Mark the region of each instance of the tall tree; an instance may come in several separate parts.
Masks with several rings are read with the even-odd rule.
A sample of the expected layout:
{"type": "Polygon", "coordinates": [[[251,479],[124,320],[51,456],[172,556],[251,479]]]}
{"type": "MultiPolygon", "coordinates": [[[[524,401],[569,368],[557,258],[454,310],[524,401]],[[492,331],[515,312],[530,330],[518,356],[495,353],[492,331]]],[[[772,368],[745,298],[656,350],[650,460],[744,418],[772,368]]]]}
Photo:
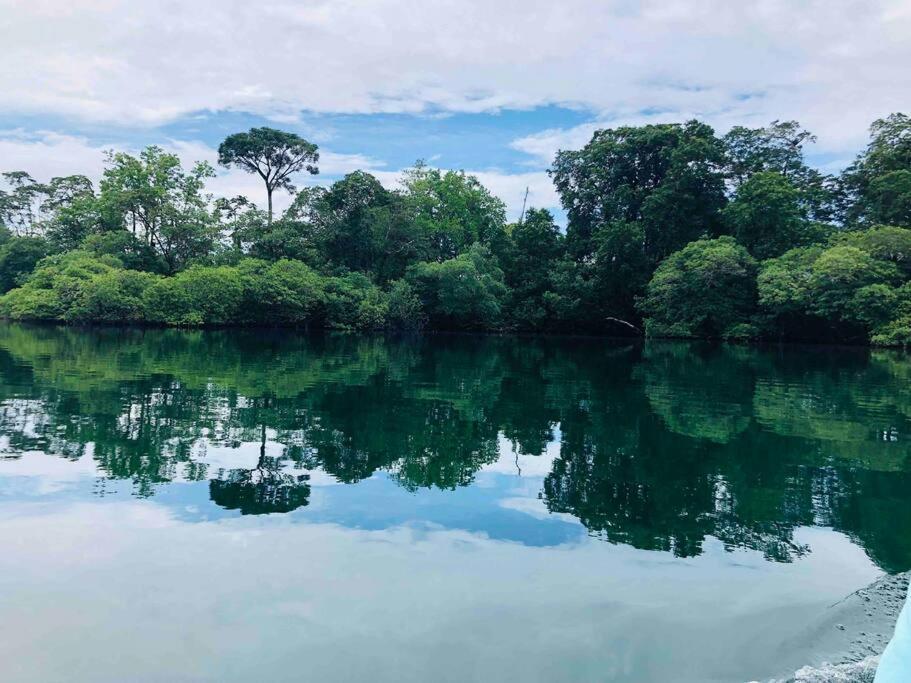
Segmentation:
{"type": "Polygon", "coordinates": [[[39,214],[41,201],[46,193],[46,188],[25,171],[2,172],[2,177],[9,189],[8,191],[0,190],[0,224],[6,227],[19,236],[33,236],[38,233],[39,214]]]}
{"type": "Polygon", "coordinates": [[[761,259],[776,257],[793,247],[807,244],[813,241],[814,232],[800,201],[800,192],[788,178],[778,172],[760,171],[751,176],[739,186],[734,199],[724,210],[724,217],[733,235],[755,257],[761,259]]]}
{"type": "Polygon", "coordinates": [[[584,259],[593,252],[591,240],[596,231],[618,221],[642,223],[644,239],[643,249],[654,263],[704,233],[713,234],[719,226],[718,211],[725,203],[722,169],[723,148],[710,126],[692,120],[685,124],[666,124],[599,130],[582,150],[560,151],[555,158],[551,174],[569,218],[567,237],[576,258],[584,259]]]}
{"type": "Polygon", "coordinates": [[[722,139],[725,148],[727,180],[734,192],[757,173],[773,172],[782,176],[797,190],[797,198],[804,213],[814,220],[826,221],[832,218],[835,180],[808,165],[804,159],[805,146],[816,141],[816,137],[795,121],[776,121],[760,128],[733,127],[722,139]]]}
{"type": "Polygon", "coordinates": [[[407,199],[414,221],[420,232],[429,238],[430,258],[441,262],[455,257],[477,241],[488,246],[496,253],[498,244],[505,238],[505,204],[488,191],[475,176],[459,171],[442,171],[428,167],[423,162],[419,162],[406,172],[403,181],[407,199]]]}
{"type": "Polygon", "coordinates": [[[579,151],[559,151],[550,172],[568,215],[566,242],[571,261],[566,262],[555,279],[560,309],[579,322],[617,318],[625,320],[636,315],[634,302],[660,261],[692,240],[721,232],[720,210],[726,202],[723,171],[724,149],[712,128],[695,120],[682,124],[664,124],[601,130],[596,132],[589,143],[579,151]]]}
{"type": "Polygon", "coordinates": [[[550,211],[530,208],[520,222],[510,227],[510,246],[501,261],[506,283],[510,290],[508,303],[509,315],[513,324],[522,329],[536,329],[544,327],[548,321],[548,307],[544,296],[551,288],[551,275],[562,253],[563,237],[550,211]]]}
{"type": "Polygon", "coordinates": [[[268,219],[271,224],[273,214],[273,192],[277,189],[284,189],[290,192],[294,191],[290,175],[305,170],[313,175],[318,173],[317,163],[319,159],[318,146],[295,134],[266,127],[251,128],[247,133],[237,133],[229,136],[219,145],[218,156],[219,164],[226,166],[235,166],[248,172],[258,174],[265,183],[268,200],[268,219]]]}
{"type": "Polygon", "coordinates": [[[871,140],[867,148],[844,173],[841,180],[845,196],[845,220],[850,223],[866,224],[887,223],[911,227],[911,116],[901,113],[894,113],[886,118],[875,121],[871,127],[871,140]]]}
{"type": "Polygon", "coordinates": [[[213,247],[218,227],[208,211],[207,198],[203,193],[205,180],[215,175],[213,169],[206,163],[197,163],[189,172],[183,169],[177,156],[153,145],[142,151],[138,158],[124,153],[111,153],[100,186],[99,202],[103,219],[109,229],[117,230],[126,228],[152,248],[162,260],[166,271],[172,273],[184,267],[190,260],[208,255],[213,247]]]}

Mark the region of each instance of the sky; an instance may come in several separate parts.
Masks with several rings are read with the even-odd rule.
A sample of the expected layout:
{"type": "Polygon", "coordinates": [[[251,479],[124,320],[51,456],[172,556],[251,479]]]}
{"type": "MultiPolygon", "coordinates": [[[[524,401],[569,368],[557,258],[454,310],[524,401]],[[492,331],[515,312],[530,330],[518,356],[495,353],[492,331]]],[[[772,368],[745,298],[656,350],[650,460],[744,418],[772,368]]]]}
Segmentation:
{"type": "MultiPolygon", "coordinates": [[[[177,152],[185,162],[216,161],[218,143],[229,134],[263,124],[293,131],[320,145],[320,176],[298,180],[325,184],[355,169],[368,170],[390,187],[415,160],[473,173],[518,216],[527,187],[530,205],[557,210],[560,203],[546,172],[557,150],[583,147],[594,130],[622,125],[702,119],[722,133],[734,125],[758,127],[776,119],[797,120],[818,136],[809,161],[829,172],[845,166],[866,143],[869,123],[894,111],[911,112],[911,0],[643,0],[131,0],[0,0],[0,45],[4,46],[0,81],[0,170],[27,170],[40,181],[79,172],[97,180],[103,169],[106,148],[134,152],[151,143],[177,152]]],[[[261,204],[266,194],[256,177],[221,168],[208,187],[216,195],[244,194],[261,204]]]]}

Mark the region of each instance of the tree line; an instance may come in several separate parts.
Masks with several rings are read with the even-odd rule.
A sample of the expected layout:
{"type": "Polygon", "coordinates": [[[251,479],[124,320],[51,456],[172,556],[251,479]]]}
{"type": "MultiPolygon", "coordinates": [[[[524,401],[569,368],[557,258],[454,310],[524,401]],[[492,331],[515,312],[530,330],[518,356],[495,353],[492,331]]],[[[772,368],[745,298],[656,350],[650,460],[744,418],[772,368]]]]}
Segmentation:
{"type": "Polygon", "coordinates": [[[815,139],[795,121],[776,121],[763,128],[735,127],[723,136],[701,121],[598,130],[582,149],[557,152],[550,173],[568,218],[563,231],[548,210],[531,208],[516,222],[507,222],[505,206],[472,175],[417,164],[403,173],[400,189],[388,190],[370,173],[355,171],[326,187],[292,185],[295,176],[319,173],[319,148],[293,133],[259,127],[227,137],[219,148],[219,164],[252,173],[263,181],[269,203],[264,210],[244,196],[212,198],[204,189],[215,169],[203,162],[185,170],[177,156],[152,145],[137,155],[110,152],[98,188],[85,176],[58,177],[41,184],[21,170],[2,174],[7,188],[0,191],[0,312],[9,319],[178,325],[266,324],[352,329],[429,329],[590,333],[734,339],[794,339],[904,345],[911,343],[911,116],[896,113],[872,123],[868,147],[839,175],[827,175],[807,164],[804,148],[815,139]],[[288,209],[274,212],[274,193],[291,192],[288,209]]]}

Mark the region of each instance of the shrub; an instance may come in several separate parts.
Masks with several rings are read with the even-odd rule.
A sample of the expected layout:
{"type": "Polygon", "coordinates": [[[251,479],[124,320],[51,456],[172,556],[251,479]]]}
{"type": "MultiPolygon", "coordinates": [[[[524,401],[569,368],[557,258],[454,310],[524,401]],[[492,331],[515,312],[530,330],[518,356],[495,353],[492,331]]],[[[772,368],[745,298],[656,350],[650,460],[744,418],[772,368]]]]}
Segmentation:
{"type": "Polygon", "coordinates": [[[167,324],[194,326],[212,324],[225,324],[237,321],[241,315],[241,307],[244,300],[244,287],[239,269],[225,266],[215,267],[204,267],[196,266],[171,277],[160,279],[145,291],[144,300],[146,320],[167,324]]]}
{"type": "Polygon", "coordinates": [[[252,279],[254,283],[254,304],[265,321],[297,324],[308,321],[318,313],[326,298],[324,278],[300,261],[280,260],[268,266],[252,279]]]}
{"type": "Polygon", "coordinates": [[[426,324],[426,319],[420,299],[410,284],[402,279],[393,283],[389,291],[387,321],[390,327],[403,330],[419,330],[426,324]]]}
{"type": "Polygon", "coordinates": [[[160,278],[154,274],[131,270],[114,270],[96,275],[82,284],[80,295],[63,315],[66,320],[89,322],[140,322],[145,320],[144,294],[160,278]]]}
{"type": "Polygon", "coordinates": [[[86,283],[98,276],[121,269],[120,261],[112,257],[99,258],[82,251],[74,251],[64,254],[47,257],[41,261],[22,287],[10,291],[0,299],[0,313],[7,317],[24,320],[66,320],[69,310],[80,305],[86,283]]]}
{"type": "Polygon", "coordinates": [[[35,237],[13,237],[4,243],[0,249],[0,293],[6,292],[22,283],[23,279],[33,271],[39,261],[47,255],[48,248],[47,243],[44,239],[35,237]]]}
{"type": "Polygon", "coordinates": [[[495,327],[499,322],[506,290],[503,280],[503,274],[489,250],[480,244],[474,244],[466,253],[442,262],[424,262],[415,264],[409,268],[406,278],[417,293],[432,322],[438,327],[449,328],[464,328],[495,327]]]}
{"type": "Polygon", "coordinates": [[[388,300],[386,295],[364,275],[359,273],[352,273],[341,277],[327,278],[324,311],[324,322],[329,327],[340,329],[379,329],[384,327],[388,308],[388,300]]]}
{"type": "Polygon", "coordinates": [[[710,337],[743,334],[743,328],[732,329],[750,318],[755,306],[757,264],[747,251],[732,238],[727,236],[714,239],[704,239],[693,242],[668,257],[658,268],[648,285],[640,307],[646,319],[646,330],[649,335],[689,337],[705,336],[710,337]]]}

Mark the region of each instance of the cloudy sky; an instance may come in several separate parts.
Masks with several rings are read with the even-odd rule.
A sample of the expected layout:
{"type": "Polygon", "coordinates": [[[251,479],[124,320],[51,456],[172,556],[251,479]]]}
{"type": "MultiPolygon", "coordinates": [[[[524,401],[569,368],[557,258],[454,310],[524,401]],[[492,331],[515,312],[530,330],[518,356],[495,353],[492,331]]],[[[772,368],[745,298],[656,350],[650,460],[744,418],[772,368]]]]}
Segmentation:
{"type": "MultiPolygon", "coordinates": [[[[517,213],[527,185],[533,205],[554,207],[558,202],[545,172],[556,149],[581,147],[597,127],[703,118],[722,132],[736,124],[758,126],[775,119],[797,119],[819,136],[811,161],[827,169],[839,169],[865,144],[868,123],[893,111],[911,111],[911,0],[642,0],[23,0],[0,0],[0,170],[29,170],[38,180],[79,171],[96,178],[103,167],[102,149],[136,150],[151,142],[178,151],[185,160],[215,160],[215,149],[224,135],[260,124],[294,130],[321,146],[321,183],[360,167],[392,184],[401,170],[421,158],[436,166],[473,171],[517,213]]],[[[243,193],[260,202],[265,194],[254,177],[223,171],[210,188],[217,193],[243,193]]]]}

